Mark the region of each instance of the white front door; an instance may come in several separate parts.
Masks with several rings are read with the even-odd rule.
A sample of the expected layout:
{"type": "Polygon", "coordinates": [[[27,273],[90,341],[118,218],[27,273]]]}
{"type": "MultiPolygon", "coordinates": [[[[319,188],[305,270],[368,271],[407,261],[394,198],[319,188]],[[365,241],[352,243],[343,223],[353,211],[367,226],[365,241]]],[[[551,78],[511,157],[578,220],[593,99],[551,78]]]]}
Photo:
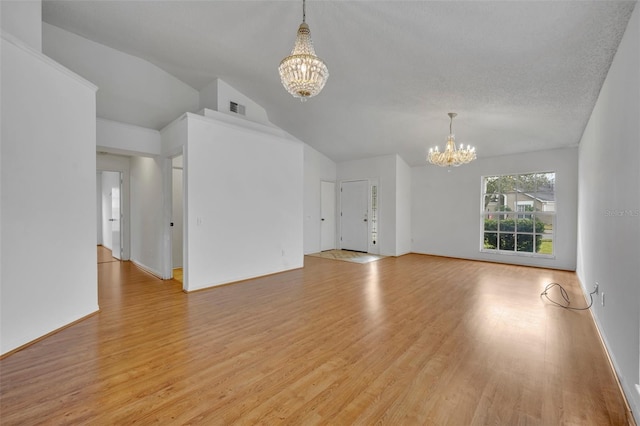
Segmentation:
{"type": "Polygon", "coordinates": [[[331,182],[321,181],[321,198],[320,247],[321,251],[336,249],[336,228],[335,224],[336,204],[335,183],[331,182]]]}
{"type": "Polygon", "coordinates": [[[367,180],[361,180],[359,181],[350,181],[341,183],[341,249],[350,250],[368,252],[368,191],[369,185],[367,180]]]}
{"type": "Polygon", "coordinates": [[[120,204],[120,185],[121,179],[118,173],[118,183],[111,188],[111,210],[112,212],[110,221],[112,226],[112,256],[117,259],[121,259],[121,211],[120,204]]]}

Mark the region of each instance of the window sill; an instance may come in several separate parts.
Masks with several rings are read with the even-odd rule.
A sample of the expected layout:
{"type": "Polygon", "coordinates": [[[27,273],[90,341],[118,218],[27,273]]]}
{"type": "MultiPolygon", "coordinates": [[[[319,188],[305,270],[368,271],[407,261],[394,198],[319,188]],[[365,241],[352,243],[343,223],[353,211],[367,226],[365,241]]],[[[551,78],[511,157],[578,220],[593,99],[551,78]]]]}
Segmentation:
{"type": "Polygon", "coordinates": [[[480,253],[485,253],[498,255],[511,256],[523,257],[545,259],[555,259],[555,255],[524,252],[510,251],[505,251],[489,249],[480,249],[480,253]]]}

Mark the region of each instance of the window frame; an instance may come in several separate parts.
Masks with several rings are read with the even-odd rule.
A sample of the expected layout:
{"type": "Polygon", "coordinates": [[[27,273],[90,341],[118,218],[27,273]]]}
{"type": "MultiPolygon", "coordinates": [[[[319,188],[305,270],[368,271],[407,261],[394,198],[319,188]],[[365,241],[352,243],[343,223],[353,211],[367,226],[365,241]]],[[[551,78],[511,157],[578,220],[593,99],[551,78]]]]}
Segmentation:
{"type": "Polygon", "coordinates": [[[526,257],[555,259],[556,254],[557,234],[556,226],[557,210],[556,186],[557,180],[557,171],[551,171],[481,175],[480,216],[480,241],[479,252],[510,256],[522,256],[526,257]],[[553,175],[553,181],[552,192],[547,187],[541,192],[536,183],[536,189],[533,194],[545,193],[546,194],[553,193],[553,211],[545,211],[543,206],[537,212],[534,199],[530,205],[534,206],[532,211],[519,211],[519,206],[528,204],[529,200],[518,200],[518,194],[523,194],[528,198],[532,198],[530,194],[518,188],[516,183],[524,181],[520,177],[532,175],[553,175]],[[536,219],[544,218],[542,222],[551,225],[551,238],[553,242],[551,246],[552,253],[539,253],[535,252],[536,231],[535,227],[536,219]],[[486,192],[487,180],[492,178],[496,179],[511,177],[516,187],[506,191],[486,192]],[[529,236],[532,246],[532,251],[518,251],[518,237],[529,236]],[[529,231],[518,231],[518,219],[533,219],[533,228],[529,231]],[[509,209],[490,211],[485,209],[487,197],[491,197],[489,203],[501,203],[498,205],[508,207],[509,209]],[[497,248],[485,248],[485,234],[494,234],[497,248]],[[500,248],[500,241],[506,238],[513,238],[513,250],[505,250],[500,248]],[[501,221],[505,220],[504,217],[514,220],[510,229],[501,229],[501,221]],[[487,228],[487,219],[491,219],[491,216],[496,216],[495,230],[487,228]],[[510,211],[508,199],[510,195],[516,197],[512,202],[516,209],[510,211]]]}

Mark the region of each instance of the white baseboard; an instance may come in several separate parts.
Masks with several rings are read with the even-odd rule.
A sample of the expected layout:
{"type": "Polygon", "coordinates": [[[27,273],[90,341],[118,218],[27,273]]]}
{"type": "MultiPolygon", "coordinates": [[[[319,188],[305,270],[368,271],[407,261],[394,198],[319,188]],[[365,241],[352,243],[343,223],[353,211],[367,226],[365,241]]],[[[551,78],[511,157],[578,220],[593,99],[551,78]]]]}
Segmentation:
{"type": "Polygon", "coordinates": [[[153,275],[160,279],[164,279],[162,273],[141,263],[137,261],[132,259],[131,262],[135,264],[136,266],[153,275]]]}

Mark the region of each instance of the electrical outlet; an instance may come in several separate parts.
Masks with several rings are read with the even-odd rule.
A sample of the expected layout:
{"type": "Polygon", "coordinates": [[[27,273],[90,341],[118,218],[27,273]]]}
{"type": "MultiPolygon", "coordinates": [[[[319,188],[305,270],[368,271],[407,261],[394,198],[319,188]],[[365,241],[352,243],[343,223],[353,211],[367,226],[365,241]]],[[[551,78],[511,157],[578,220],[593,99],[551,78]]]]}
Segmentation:
{"type": "Polygon", "coordinates": [[[592,291],[596,294],[599,294],[599,285],[597,281],[594,286],[594,291],[592,291]]]}
{"type": "Polygon", "coordinates": [[[605,304],[605,293],[602,293],[601,298],[601,304],[604,308],[605,304]]]}

